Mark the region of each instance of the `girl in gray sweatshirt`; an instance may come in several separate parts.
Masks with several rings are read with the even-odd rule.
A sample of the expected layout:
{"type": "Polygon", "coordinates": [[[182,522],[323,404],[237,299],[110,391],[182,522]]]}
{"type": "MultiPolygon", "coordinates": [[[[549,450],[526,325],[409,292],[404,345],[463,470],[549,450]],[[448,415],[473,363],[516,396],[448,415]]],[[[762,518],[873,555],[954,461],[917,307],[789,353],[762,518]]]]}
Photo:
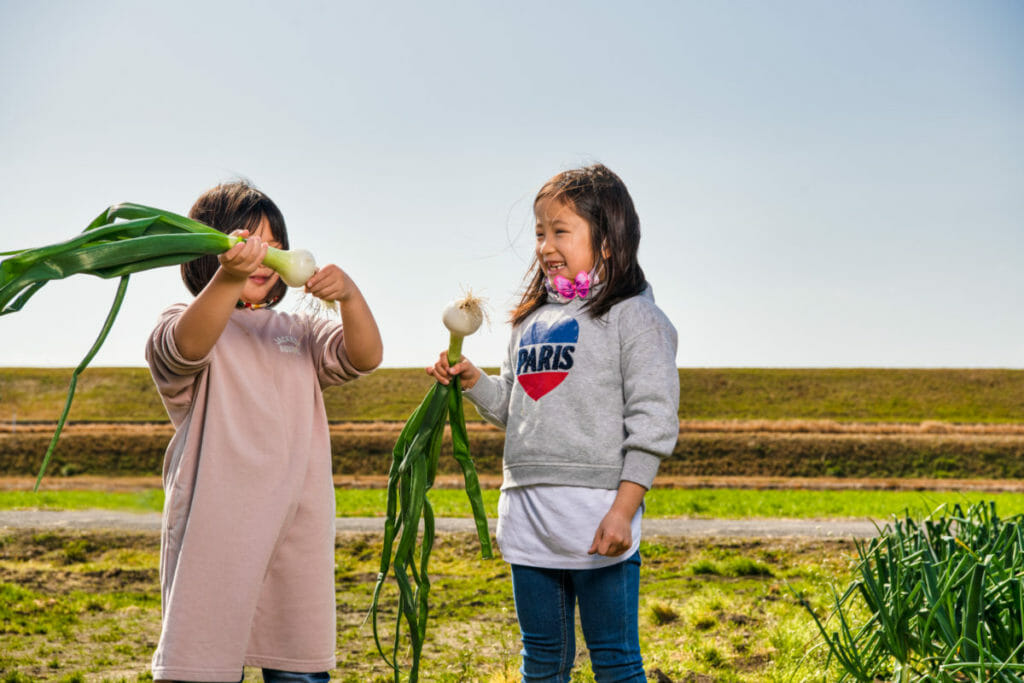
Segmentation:
{"type": "Polygon", "coordinates": [[[535,200],[536,248],[525,291],[511,317],[513,332],[499,376],[485,375],[466,358],[449,367],[445,352],[428,372],[444,383],[459,375],[466,395],[486,420],[506,430],[497,538],[503,557],[511,566],[516,610],[523,642],[522,680],[568,681],[575,655],[574,614],[577,605],[596,680],[646,681],[638,638],[639,546],[644,493],[650,488],[661,460],[672,453],[678,437],[679,378],[676,363],[677,331],[654,302],[653,294],[636,259],[640,237],[639,220],[624,182],[605,166],[599,164],[558,174],[542,187],[535,200]]]}

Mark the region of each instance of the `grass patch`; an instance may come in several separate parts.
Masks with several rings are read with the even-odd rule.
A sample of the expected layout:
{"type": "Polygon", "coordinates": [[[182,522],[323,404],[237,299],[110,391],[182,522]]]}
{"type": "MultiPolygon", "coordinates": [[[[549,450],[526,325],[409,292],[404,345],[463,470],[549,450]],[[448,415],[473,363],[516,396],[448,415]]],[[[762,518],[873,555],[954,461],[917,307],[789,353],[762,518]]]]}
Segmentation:
{"type": "MultiPolygon", "coordinates": [[[[831,581],[849,579],[855,553],[851,543],[835,541],[752,540],[723,542],[662,540],[642,544],[641,639],[647,670],[657,669],[673,680],[759,681],[836,679],[836,672],[823,669],[824,653],[814,649],[817,635],[811,620],[787,586],[792,586],[814,604],[827,606],[831,581]],[[762,565],[768,574],[696,576],[683,570],[703,559],[725,566],[762,565]]],[[[159,632],[158,533],[131,534],[17,531],[0,534],[0,681],[144,681],[159,632]],[[63,548],[87,547],[88,561],[70,567],[63,562],[63,548]]],[[[480,561],[470,534],[440,535],[432,556],[431,620],[424,652],[424,681],[518,681],[519,641],[507,564],[500,560],[480,561]]],[[[336,580],[338,607],[338,666],[332,673],[334,680],[360,683],[389,681],[388,670],[374,650],[372,635],[364,622],[379,561],[380,534],[339,536],[336,546],[336,580]]],[[[593,680],[581,637],[574,683],[593,680]]],[[[397,595],[384,595],[384,617],[393,616],[397,595]]]]}
{"type": "Polygon", "coordinates": [[[36,493],[29,491],[0,491],[0,509],[10,510],[19,509],[74,510],[95,509],[118,510],[132,512],[161,512],[164,500],[164,493],[162,489],[149,489],[144,491],[124,492],[110,492],[86,490],[52,491],[41,491],[36,493]]]}
{"type": "MultiPolygon", "coordinates": [[[[906,513],[915,518],[925,517],[943,505],[964,504],[993,500],[1003,515],[1024,513],[1024,493],[1010,493],[938,491],[833,490],[824,491],[808,490],[701,489],[655,488],[646,495],[647,518],[666,518],[681,517],[735,519],[756,518],[868,518],[886,521],[892,516],[906,513]]],[[[137,512],[161,512],[164,497],[161,488],[137,492],[61,491],[0,491],[0,509],[49,509],[60,510],[104,509],[137,512]]],[[[339,517],[384,517],[386,509],[386,489],[346,489],[338,488],[336,492],[336,510],[339,517]]],[[[435,489],[428,494],[438,517],[472,517],[466,494],[459,489],[435,489]]],[[[488,518],[496,519],[499,491],[492,489],[482,491],[488,518]]]]}
{"type": "Polygon", "coordinates": [[[923,517],[944,504],[963,503],[994,500],[1002,513],[1009,515],[1024,511],[1024,494],[1011,493],[936,491],[838,490],[817,491],[813,490],[688,489],[655,489],[646,495],[646,516],[654,518],[687,517],[734,519],[752,518],[868,518],[886,520],[893,514],[902,514],[907,510],[912,517],[923,517]]]}

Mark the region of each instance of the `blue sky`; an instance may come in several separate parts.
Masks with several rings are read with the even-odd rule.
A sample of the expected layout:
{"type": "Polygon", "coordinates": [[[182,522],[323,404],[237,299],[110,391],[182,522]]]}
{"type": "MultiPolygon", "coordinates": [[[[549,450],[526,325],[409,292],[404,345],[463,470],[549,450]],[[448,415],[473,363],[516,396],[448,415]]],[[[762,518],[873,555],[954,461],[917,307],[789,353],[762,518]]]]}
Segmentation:
{"type": "MultiPolygon", "coordinates": [[[[385,366],[426,366],[447,342],[439,311],[466,286],[489,297],[494,323],[466,342],[465,353],[483,366],[499,364],[508,335],[505,313],[515,299],[532,252],[532,197],[546,178],[566,168],[601,160],[624,177],[642,220],[641,260],[659,302],[679,331],[679,366],[834,367],[1024,367],[1024,275],[1020,248],[1024,219],[1024,6],[1019,0],[864,2],[187,2],[165,3],[0,1],[0,251],[61,241],[75,234],[108,205],[127,200],[185,213],[201,191],[223,180],[246,176],[273,197],[287,216],[292,242],[348,270],[376,312],[385,340],[385,366]]],[[[117,282],[79,277],[49,284],[20,312],[0,318],[0,366],[73,366],[83,356],[102,323],[117,282]]],[[[189,297],[174,268],[134,275],[123,311],[95,365],[143,365],[142,344],[161,309],[189,297]]]]}

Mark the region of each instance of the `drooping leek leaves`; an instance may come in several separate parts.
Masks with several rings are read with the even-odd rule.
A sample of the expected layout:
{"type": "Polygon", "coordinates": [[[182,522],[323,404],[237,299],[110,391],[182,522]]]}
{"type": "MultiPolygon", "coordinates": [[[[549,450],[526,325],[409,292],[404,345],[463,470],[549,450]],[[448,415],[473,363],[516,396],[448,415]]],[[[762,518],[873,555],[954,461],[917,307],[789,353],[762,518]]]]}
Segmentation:
{"type": "Polygon", "coordinates": [[[158,267],[183,263],[203,255],[220,253],[232,247],[232,238],[210,227],[181,215],[137,204],[125,203],[107,208],[79,235],[63,242],[47,246],[3,253],[9,257],[0,262],[0,316],[20,310],[32,295],[48,282],[78,274],[86,274],[106,278],[113,278],[158,267]]]}
{"type": "Polygon", "coordinates": [[[125,275],[121,277],[115,297],[101,331],[86,355],[72,373],[65,404],[52,437],[44,456],[33,490],[37,491],[47,468],[53,452],[56,446],[70,410],[79,375],[84,371],[106,339],[122,304],[130,275],[125,275]]]}
{"type": "Polygon", "coordinates": [[[237,239],[199,222],[178,214],[138,204],[124,203],[109,207],[93,220],[82,233],[66,241],[42,247],[0,253],[7,257],[0,262],[0,316],[21,310],[28,300],[48,282],[78,274],[121,279],[113,304],[99,336],[72,375],[65,406],[45,455],[35,486],[37,491],[65,423],[79,376],[102,346],[120,309],[130,274],[159,267],[181,264],[204,255],[221,253],[231,248],[237,239]]]}
{"type": "Polygon", "coordinates": [[[374,637],[378,651],[393,671],[396,683],[400,680],[400,652],[404,619],[411,648],[411,661],[408,680],[413,683],[418,680],[420,658],[426,634],[429,589],[428,564],[434,538],[434,515],[427,493],[432,487],[437,470],[445,424],[449,421],[454,455],[463,471],[465,487],[474,516],[482,557],[489,560],[492,556],[490,537],[477,475],[470,455],[459,378],[455,377],[448,386],[436,382],[410,417],[395,444],[388,482],[387,511],[380,569],[374,589],[370,611],[374,637]],[[381,591],[391,570],[400,595],[390,652],[382,644],[378,616],[381,591]],[[421,520],[423,524],[422,538],[419,534],[421,520]]]}

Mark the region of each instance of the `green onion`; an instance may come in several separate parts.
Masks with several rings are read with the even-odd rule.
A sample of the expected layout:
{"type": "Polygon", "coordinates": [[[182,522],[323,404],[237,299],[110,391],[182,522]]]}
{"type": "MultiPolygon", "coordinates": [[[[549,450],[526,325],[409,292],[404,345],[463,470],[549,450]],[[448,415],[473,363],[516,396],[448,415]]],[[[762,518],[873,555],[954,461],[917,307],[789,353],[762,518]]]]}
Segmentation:
{"type": "MultiPolygon", "coordinates": [[[[478,478],[469,451],[459,378],[455,377],[448,386],[436,381],[410,417],[395,444],[388,482],[387,504],[382,556],[369,614],[378,651],[393,671],[395,683],[400,682],[400,667],[398,653],[402,639],[402,618],[408,627],[412,658],[409,673],[410,683],[418,681],[420,657],[426,634],[429,589],[428,564],[434,538],[434,513],[427,494],[435,479],[446,420],[450,424],[453,453],[463,472],[465,488],[471,505],[483,559],[493,558],[490,539],[478,478]],[[399,592],[399,607],[394,627],[392,648],[386,653],[381,641],[378,619],[380,593],[391,569],[399,592]],[[419,527],[422,519],[424,533],[419,538],[419,527]]],[[[448,358],[460,358],[462,338],[476,331],[483,317],[479,299],[467,294],[467,298],[453,305],[467,316],[478,316],[475,327],[450,321],[447,308],[443,320],[452,332],[448,358]]]]}
{"type": "MultiPolygon", "coordinates": [[[[73,372],[65,405],[40,469],[35,486],[37,490],[58,440],[71,405],[78,377],[102,346],[120,309],[130,274],[159,267],[180,264],[205,255],[223,253],[239,242],[239,238],[230,236],[185,216],[133,203],[123,203],[109,207],[88,225],[82,233],[64,242],[42,247],[0,253],[8,257],[0,262],[0,316],[18,311],[47,282],[79,274],[85,274],[121,280],[110,311],[99,335],[83,360],[73,372]]],[[[286,251],[269,248],[264,263],[279,273],[287,285],[294,287],[303,286],[316,269],[312,256],[304,250],[286,251]]]]}
{"type": "Polygon", "coordinates": [[[844,670],[839,680],[876,681],[992,681],[1019,682],[1024,671],[1024,515],[1001,519],[996,513],[994,502],[982,502],[963,509],[957,504],[946,514],[918,522],[908,518],[896,519],[867,544],[858,542],[858,577],[840,597],[833,589],[833,614],[823,620],[805,601],[801,601],[812,617],[830,654],[844,670]]]}
{"type": "Polygon", "coordinates": [[[474,296],[471,292],[467,292],[463,299],[450,302],[442,312],[442,321],[450,333],[450,341],[447,356],[449,364],[456,364],[461,357],[461,351],[463,338],[476,332],[483,322],[485,315],[481,299],[474,296]]]}

